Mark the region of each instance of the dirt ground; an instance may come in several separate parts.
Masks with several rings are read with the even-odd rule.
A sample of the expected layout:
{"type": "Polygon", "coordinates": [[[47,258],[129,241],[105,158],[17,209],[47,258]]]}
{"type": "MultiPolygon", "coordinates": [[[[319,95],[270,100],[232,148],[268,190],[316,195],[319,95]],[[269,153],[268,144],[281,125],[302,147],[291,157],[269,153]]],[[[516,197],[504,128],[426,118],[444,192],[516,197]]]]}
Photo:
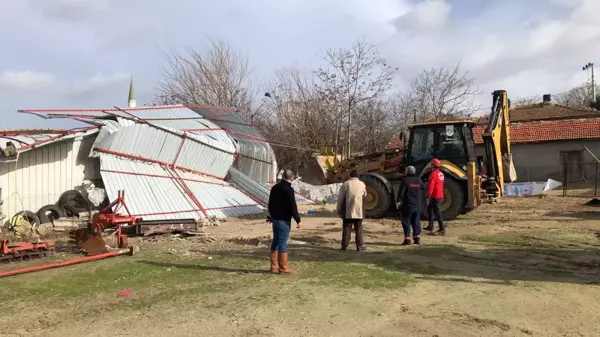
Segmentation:
{"type": "MultiPolygon", "coordinates": [[[[0,320],[1,336],[278,336],[600,336],[600,208],[582,205],[589,199],[549,197],[541,198],[505,199],[497,204],[484,206],[449,223],[447,236],[424,236],[422,245],[401,246],[402,236],[398,219],[369,220],[365,222],[366,252],[340,252],[341,223],[327,208],[315,207],[315,215],[304,215],[301,228],[292,230],[289,263],[299,271],[295,276],[270,275],[267,270],[271,226],[262,219],[231,220],[205,229],[213,238],[161,236],[131,240],[141,249],[137,255],[14,277],[0,280],[0,293],[5,308],[0,320]],[[119,296],[123,290],[131,290],[131,295],[119,296]]],[[[0,268],[15,268],[15,264],[0,268]]]]}

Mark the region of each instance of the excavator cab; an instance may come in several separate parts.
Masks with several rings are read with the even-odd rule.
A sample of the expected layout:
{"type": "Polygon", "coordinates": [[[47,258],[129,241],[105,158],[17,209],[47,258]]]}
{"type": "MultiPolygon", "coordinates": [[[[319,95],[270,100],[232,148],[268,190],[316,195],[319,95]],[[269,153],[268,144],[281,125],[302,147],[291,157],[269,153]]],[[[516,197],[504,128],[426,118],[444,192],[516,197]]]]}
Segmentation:
{"type": "Polygon", "coordinates": [[[473,135],[474,122],[470,121],[463,121],[437,122],[416,125],[411,127],[410,137],[407,150],[406,159],[406,165],[411,165],[415,167],[417,172],[422,172],[431,161],[434,158],[444,159],[452,163],[463,171],[467,171],[467,164],[472,161],[476,161],[475,147],[473,135]]]}
{"type": "Polygon", "coordinates": [[[473,203],[472,199],[475,177],[479,171],[475,149],[473,134],[474,123],[469,120],[458,120],[454,121],[448,121],[425,123],[411,126],[406,155],[406,165],[414,166],[422,180],[426,183],[433,168],[431,164],[432,159],[437,158],[441,161],[441,169],[447,177],[444,186],[444,198],[440,206],[442,212],[446,218],[451,219],[462,213],[467,205],[473,203]]]}

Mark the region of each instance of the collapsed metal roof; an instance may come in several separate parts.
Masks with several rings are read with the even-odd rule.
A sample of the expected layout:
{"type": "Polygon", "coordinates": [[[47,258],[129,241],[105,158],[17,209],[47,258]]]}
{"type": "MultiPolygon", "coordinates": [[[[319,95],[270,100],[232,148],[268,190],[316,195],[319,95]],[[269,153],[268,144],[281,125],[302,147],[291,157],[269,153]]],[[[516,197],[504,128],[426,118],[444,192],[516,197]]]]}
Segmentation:
{"type": "Polygon", "coordinates": [[[0,130],[0,149],[4,150],[8,143],[12,143],[15,147],[17,151],[22,152],[28,151],[32,149],[68,139],[95,134],[100,130],[96,127],[90,127],[88,128],[80,128],[67,130],[65,129],[24,129],[0,130]]]}
{"type": "MultiPolygon", "coordinates": [[[[133,213],[148,220],[163,220],[237,216],[261,212],[268,201],[267,184],[274,182],[277,168],[274,153],[264,137],[247,123],[234,109],[210,107],[188,107],[172,106],[93,110],[19,110],[46,118],[71,118],[94,125],[97,133],[90,156],[100,158],[100,171],[109,199],[114,200],[119,189],[126,190],[126,201],[133,213]]],[[[298,203],[307,203],[306,199],[299,195],[298,203]]]]}

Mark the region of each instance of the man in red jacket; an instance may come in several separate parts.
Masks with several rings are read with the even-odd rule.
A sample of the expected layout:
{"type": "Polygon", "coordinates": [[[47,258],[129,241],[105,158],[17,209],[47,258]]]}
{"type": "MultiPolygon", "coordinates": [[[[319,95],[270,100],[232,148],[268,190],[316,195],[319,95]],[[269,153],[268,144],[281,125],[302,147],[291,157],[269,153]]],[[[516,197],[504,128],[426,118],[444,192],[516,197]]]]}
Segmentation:
{"type": "Polygon", "coordinates": [[[445,235],[445,228],[440,208],[440,204],[444,197],[444,173],[439,169],[441,165],[440,160],[435,157],[432,161],[433,169],[429,176],[428,183],[428,199],[429,197],[428,211],[429,225],[424,230],[433,231],[434,227],[433,223],[434,221],[434,214],[437,219],[439,226],[437,233],[441,235],[445,235]]]}

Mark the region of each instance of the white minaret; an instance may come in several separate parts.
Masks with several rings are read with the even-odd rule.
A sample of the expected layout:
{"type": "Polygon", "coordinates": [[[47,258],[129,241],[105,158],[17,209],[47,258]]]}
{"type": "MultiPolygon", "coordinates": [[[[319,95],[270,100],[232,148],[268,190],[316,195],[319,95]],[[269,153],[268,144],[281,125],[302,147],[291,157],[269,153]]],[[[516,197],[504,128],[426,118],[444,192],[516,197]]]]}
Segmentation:
{"type": "Polygon", "coordinates": [[[128,107],[131,108],[135,108],[136,106],[136,102],[135,98],[133,82],[133,78],[131,76],[130,80],[130,84],[128,100],[128,107]]]}

